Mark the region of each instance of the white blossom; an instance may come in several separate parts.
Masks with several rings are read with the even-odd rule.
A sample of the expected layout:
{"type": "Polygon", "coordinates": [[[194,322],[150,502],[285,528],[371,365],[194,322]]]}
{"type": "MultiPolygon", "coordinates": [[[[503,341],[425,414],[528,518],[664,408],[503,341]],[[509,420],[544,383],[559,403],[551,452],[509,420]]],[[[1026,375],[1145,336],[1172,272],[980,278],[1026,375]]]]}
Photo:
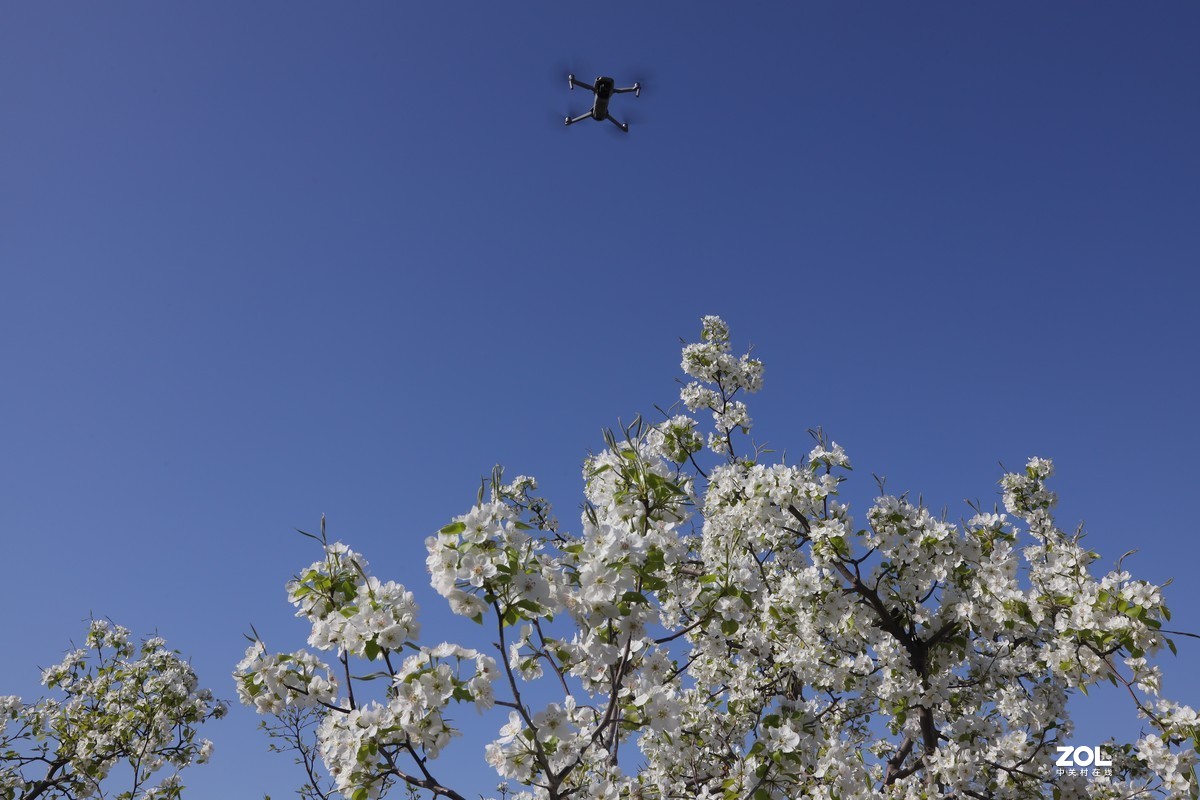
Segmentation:
{"type": "Polygon", "coordinates": [[[1003,510],[975,511],[965,524],[937,514],[907,494],[881,494],[866,508],[852,509],[840,492],[852,463],[843,447],[817,430],[815,447],[798,463],[768,459],[769,452],[744,440],[752,421],[744,397],[762,388],[763,362],[733,352],[727,324],[705,316],[700,339],[682,350],[684,414],[625,426],[583,463],[584,505],[577,532],[562,529],[528,475],[506,482],[496,469],[491,493],[424,541],[431,585],[456,613],[484,624],[478,650],[451,643],[420,645],[415,602],[404,587],[370,578],[365,559],[339,543],[289,585],[290,598],[311,625],[310,648],[372,663],[383,689],[341,686],[329,665],[305,651],[272,655],[257,641],[238,668],[239,696],[264,714],[311,706],[322,716],[316,746],[336,789],[355,800],[410,787],[441,792],[455,776],[433,763],[458,734],[454,704],[504,711],[484,759],[522,800],[575,797],[614,800],[985,797],[989,798],[1183,796],[1195,789],[1193,742],[1200,724],[1195,710],[1159,697],[1165,678],[1155,655],[1167,645],[1163,589],[1120,570],[1099,574],[1096,555],[1055,525],[1052,462],[1039,457],[1001,479],[1003,510]],[[1150,732],[1121,750],[1111,777],[1054,774],[1054,745],[1074,733],[1067,700],[1103,680],[1126,685],[1150,732]]]}

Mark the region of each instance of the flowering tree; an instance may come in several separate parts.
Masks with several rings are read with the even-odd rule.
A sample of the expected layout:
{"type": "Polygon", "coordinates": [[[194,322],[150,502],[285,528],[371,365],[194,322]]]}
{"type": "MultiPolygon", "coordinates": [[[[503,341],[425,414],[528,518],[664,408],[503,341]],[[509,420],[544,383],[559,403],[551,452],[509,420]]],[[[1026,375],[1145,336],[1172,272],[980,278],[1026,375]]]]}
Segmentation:
{"type": "Polygon", "coordinates": [[[725,323],[706,316],[700,341],[683,348],[683,414],[606,435],[606,449],[588,458],[583,471],[586,502],[578,533],[561,529],[531,478],[493,476],[490,495],[426,540],[432,585],[454,611],[483,625],[481,647],[420,643],[416,603],[403,585],[373,577],[363,556],[320,535],[324,555],[288,584],[289,599],[311,626],[310,649],[275,655],[256,639],[234,674],[241,700],[277,720],[268,727],[302,755],[310,797],[375,798],[401,785],[416,793],[464,800],[436,761],[457,733],[446,712],[455,703],[508,712],[485,760],[525,798],[677,798],[978,798],[1195,796],[1196,712],[1160,698],[1160,670],[1148,659],[1166,644],[1162,589],[1119,570],[1094,576],[1096,555],[1054,524],[1051,462],[1038,458],[1002,480],[1004,513],[980,511],[959,525],[902,496],[882,494],[857,522],[838,493],[851,465],[843,449],[817,432],[815,448],[799,463],[768,463],[765,451],[742,446],[752,422],[740,397],[761,388],[762,362],[732,355],[725,323]],[[1071,741],[1067,698],[1101,681],[1126,686],[1147,731],[1136,742],[1104,744],[1107,770],[1055,769],[1060,744],[1071,741]],[[712,414],[705,436],[698,412],[712,414]],[[334,785],[321,784],[318,759],[334,785]]]}
{"type": "Polygon", "coordinates": [[[62,693],[63,699],[44,699],[28,705],[15,696],[0,697],[0,797],[4,800],[33,800],[37,798],[115,798],[119,800],[163,800],[180,798],[182,789],[177,769],[208,760],[213,745],[196,737],[198,724],[224,714],[226,709],[208,690],[197,689],[197,679],[191,668],[158,637],[147,639],[138,647],[131,642],[129,631],[102,620],[93,620],[83,648],[72,650],[61,663],[44,671],[43,684],[62,693]],[[120,791],[109,789],[111,771],[123,761],[129,767],[120,791]],[[169,764],[177,770],[161,780],[155,774],[169,764]]]}

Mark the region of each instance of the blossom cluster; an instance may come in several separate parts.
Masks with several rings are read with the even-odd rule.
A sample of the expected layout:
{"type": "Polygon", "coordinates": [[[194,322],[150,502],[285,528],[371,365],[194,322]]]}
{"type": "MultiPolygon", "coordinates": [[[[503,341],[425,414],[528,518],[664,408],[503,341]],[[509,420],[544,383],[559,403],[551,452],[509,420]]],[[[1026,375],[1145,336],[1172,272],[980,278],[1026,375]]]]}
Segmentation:
{"type": "Polygon", "coordinates": [[[341,545],[325,545],[325,557],[289,585],[290,596],[313,626],[311,647],[386,664],[384,698],[355,703],[349,669],[341,685],[313,655],[279,655],[253,647],[237,672],[244,701],[267,713],[315,700],[324,718],[317,735],[321,756],[338,789],[353,800],[379,796],[398,783],[456,800],[465,799],[430,767],[456,734],[444,712],[453,701],[502,712],[503,720],[483,756],[503,780],[522,786],[516,800],[561,800],[573,796],[611,800],[982,797],[986,798],[1180,796],[1195,791],[1196,711],[1161,698],[1163,677],[1155,656],[1172,644],[1162,628],[1169,615],[1160,586],[1135,579],[1123,569],[1097,574],[1098,555],[1054,522],[1053,463],[1037,457],[1001,480],[1003,506],[957,523],[904,496],[881,493],[856,516],[842,490],[853,468],[844,448],[818,431],[815,445],[799,462],[767,461],[764,449],[741,443],[752,424],[742,396],[762,388],[763,362],[733,353],[728,328],[718,317],[704,317],[700,341],[683,347],[682,412],[606,434],[604,447],[583,463],[584,504],[577,532],[562,530],[532,478],[492,479],[491,493],[425,541],[431,585],[455,613],[485,623],[496,637],[495,657],[454,644],[419,646],[415,604],[403,587],[369,578],[365,559],[341,545]],[[1125,685],[1151,731],[1134,743],[1112,743],[1114,770],[1099,778],[1054,773],[1054,745],[1074,734],[1067,700],[1103,680],[1125,685]]]}
{"type": "Polygon", "coordinates": [[[310,626],[309,645],[317,650],[332,651],[345,677],[340,679],[335,668],[310,652],[272,653],[256,638],[234,671],[240,700],[260,713],[279,715],[290,709],[313,709],[320,715],[316,747],[339,793],[359,800],[380,796],[391,784],[387,770],[401,752],[433,760],[458,732],[444,715],[450,702],[469,701],[483,711],[494,705],[492,682],[498,674],[495,658],[449,643],[428,649],[413,642],[419,631],[414,597],[403,585],[370,576],[367,560],[341,543],[323,543],[324,558],[299,573],[287,586],[289,599],[310,626]],[[355,698],[348,666],[350,657],[383,663],[387,683],[382,699],[355,698]],[[402,653],[414,651],[400,662],[402,653]]]}
{"type": "Polygon", "coordinates": [[[467,513],[458,517],[426,540],[427,562],[433,588],[446,599],[454,613],[478,619],[495,605],[503,616],[513,619],[551,615],[561,607],[562,587],[552,562],[541,554],[543,543],[529,534],[531,527],[519,519],[513,509],[499,499],[476,506],[467,513]]]}
{"type": "Polygon", "coordinates": [[[718,316],[705,316],[702,321],[701,342],[684,345],[681,366],[686,375],[696,379],[685,385],[681,392],[681,400],[690,412],[705,409],[711,411],[715,429],[709,436],[708,444],[713,451],[720,454],[732,454],[731,437],[734,432],[748,433],[753,425],[746,404],[734,397],[742,391],[753,393],[761,389],[763,378],[763,363],[747,354],[740,357],[732,355],[728,326],[718,316]]]}
{"type": "Polygon", "coordinates": [[[84,646],[69,652],[60,663],[44,670],[41,683],[62,697],[25,704],[17,696],[0,697],[0,798],[7,800],[36,796],[83,797],[100,796],[109,773],[122,762],[128,764],[129,789],[120,796],[134,800],[178,797],[182,789],[178,771],[191,764],[207,762],[212,752],[212,742],[196,737],[198,726],[206,720],[223,716],[227,708],[206,689],[200,689],[193,669],[158,636],[135,644],[128,630],[104,620],[92,620],[84,646]]]}
{"type": "Polygon", "coordinates": [[[405,642],[417,638],[420,630],[416,617],[417,607],[412,593],[393,581],[382,582],[368,575],[368,565],[364,558],[339,542],[325,547],[325,559],[313,564],[288,585],[289,600],[298,610],[295,615],[311,622],[309,645],[323,651],[331,650],[374,660],[380,652],[400,649],[405,642]]]}

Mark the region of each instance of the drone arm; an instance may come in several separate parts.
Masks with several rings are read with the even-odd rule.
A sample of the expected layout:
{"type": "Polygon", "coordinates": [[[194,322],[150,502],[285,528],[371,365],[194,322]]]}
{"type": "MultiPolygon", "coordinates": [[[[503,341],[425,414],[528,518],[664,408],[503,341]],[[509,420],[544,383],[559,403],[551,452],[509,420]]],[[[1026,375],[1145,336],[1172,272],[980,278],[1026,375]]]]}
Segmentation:
{"type": "Polygon", "coordinates": [[[569,117],[565,118],[565,124],[569,126],[573,124],[586,119],[591,118],[592,115],[590,111],[573,118],[569,117]]]}
{"type": "Polygon", "coordinates": [[[614,93],[624,93],[633,92],[639,96],[640,96],[640,88],[641,88],[639,84],[634,84],[636,85],[630,87],[624,88],[613,88],[614,93]]]}
{"type": "Polygon", "coordinates": [[[586,89],[595,93],[594,87],[590,84],[578,81],[572,74],[569,78],[569,84],[572,89],[579,87],[586,89]]]}
{"type": "Polygon", "coordinates": [[[624,132],[628,134],[629,130],[628,125],[619,121],[615,118],[608,114],[606,118],[624,132]]]}

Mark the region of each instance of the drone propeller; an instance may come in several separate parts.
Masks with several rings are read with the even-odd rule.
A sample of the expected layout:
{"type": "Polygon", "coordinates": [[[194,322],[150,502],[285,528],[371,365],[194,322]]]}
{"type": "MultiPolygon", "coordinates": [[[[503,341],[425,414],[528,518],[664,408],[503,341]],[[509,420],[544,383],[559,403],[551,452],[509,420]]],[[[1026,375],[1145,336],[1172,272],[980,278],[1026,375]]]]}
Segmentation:
{"type": "Polygon", "coordinates": [[[563,93],[564,84],[570,85],[568,81],[569,76],[574,76],[577,82],[591,85],[592,80],[587,78],[586,65],[563,58],[555,60],[553,68],[545,73],[548,88],[552,86],[553,96],[566,100],[566,106],[561,113],[554,113],[550,115],[555,125],[560,128],[564,127],[564,120],[584,112],[591,103],[590,93],[584,92],[587,97],[580,97],[579,91],[569,94],[563,93]],[[574,111],[571,106],[578,106],[574,111]]]}
{"type": "Polygon", "coordinates": [[[547,86],[548,95],[557,99],[552,107],[546,108],[546,121],[558,128],[564,128],[564,120],[576,116],[586,109],[584,105],[584,98],[579,97],[579,93],[569,94],[563,91],[570,75],[574,74],[577,80],[580,80],[579,64],[573,63],[565,58],[555,60],[552,68],[544,73],[547,86]],[[580,106],[576,111],[571,108],[576,105],[580,106]]]}
{"type": "Polygon", "coordinates": [[[657,88],[657,78],[652,69],[642,69],[640,64],[635,67],[623,72],[623,85],[629,86],[636,84],[640,86],[640,92],[646,92],[648,87],[652,90],[657,88]]]}
{"type": "Polygon", "coordinates": [[[560,88],[568,82],[568,76],[573,75],[578,83],[585,83],[590,85],[595,81],[596,73],[591,72],[591,66],[578,60],[558,59],[555,63],[553,69],[546,74],[551,77],[555,88],[560,88]]]}

